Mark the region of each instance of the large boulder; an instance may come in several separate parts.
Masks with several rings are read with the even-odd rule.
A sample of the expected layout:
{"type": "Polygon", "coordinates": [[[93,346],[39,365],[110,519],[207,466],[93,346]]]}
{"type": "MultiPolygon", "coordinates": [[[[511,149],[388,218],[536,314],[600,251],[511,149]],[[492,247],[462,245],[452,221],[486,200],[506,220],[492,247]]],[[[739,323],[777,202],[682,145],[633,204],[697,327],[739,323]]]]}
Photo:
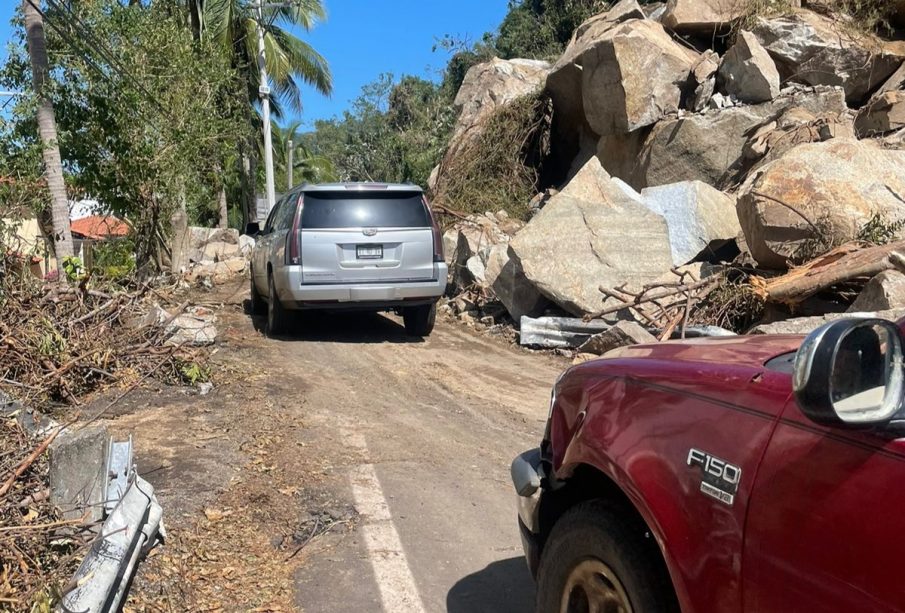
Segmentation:
{"type": "Polygon", "coordinates": [[[673,263],[677,266],[688,263],[703,253],[713,252],[735,238],[741,231],[735,210],[735,199],[700,181],[691,181],[644,189],[641,195],[642,201],[645,206],[665,219],[668,226],[673,263]]]}
{"type": "Polygon", "coordinates": [[[744,102],[753,103],[769,102],[780,93],[780,77],[774,61],[752,33],[742,30],[738,35],[735,43],[724,56],[719,69],[719,81],[724,91],[744,102]]]}
{"type": "Polygon", "coordinates": [[[699,54],[679,44],[656,22],[649,20],[629,20],[609,30],[582,55],[582,97],[585,116],[591,129],[598,135],[629,132],[655,123],[667,115],[678,111],[683,94],[689,86],[691,72],[699,60],[699,54]]]}
{"type": "Polygon", "coordinates": [[[811,254],[808,245],[828,245],[856,238],[861,228],[875,216],[891,221],[905,218],[905,202],[900,195],[905,193],[905,151],[885,150],[869,142],[846,139],[834,139],[825,142],[801,145],[752,174],[740,190],[738,213],[749,250],[758,263],[766,268],[783,269],[789,262],[811,254]]]}
{"type": "Polygon", "coordinates": [[[550,95],[554,108],[551,144],[554,162],[559,159],[566,164],[576,156],[581,148],[583,138],[589,138],[596,141],[597,135],[594,135],[585,118],[582,100],[582,56],[589,49],[616,25],[630,19],[644,19],[644,14],[636,0],[621,0],[607,11],[590,18],[578,27],[564,53],[553,66],[546,80],[546,92],[550,95]]]}
{"type": "Polygon", "coordinates": [[[859,112],[855,121],[855,128],[860,138],[869,137],[879,135],[905,127],[905,91],[888,91],[872,99],[859,112]]]}
{"type": "Polygon", "coordinates": [[[662,121],[655,126],[646,140],[630,182],[636,189],[690,180],[700,180],[718,187],[725,187],[735,179],[735,172],[742,164],[743,152],[749,133],[770,119],[793,107],[800,107],[816,115],[831,113],[842,114],[847,110],[842,90],[838,88],[820,87],[812,89],[792,89],[784,92],[773,101],[759,105],[739,106],[705,112],[662,121]]]}
{"type": "Polygon", "coordinates": [[[885,271],[874,277],[868,282],[848,311],[853,313],[860,312],[872,312],[905,308],[905,275],[895,270],[885,271]]]}
{"type": "Polygon", "coordinates": [[[511,249],[508,244],[498,244],[491,248],[487,257],[485,272],[486,283],[496,297],[503,305],[514,321],[519,321],[524,316],[534,317],[541,314],[549,303],[546,299],[525,276],[520,260],[511,249]]]}
{"type": "Polygon", "coordinates": [[[536,92],[542,88],[550,68],[550,64],[544,61],[521,59],[505,60],[494,58],[486,62],[478,64],[468,70],[453,104],[460,114],[454,128],[450,143],[450,153],[454,153],[467,140],[478,136],[481,132],[481,125],[498,109],[526,95],[536,92]]]}
{"type": "Polygon", "coordinates": [[[723,29],[733,21],[743,16],[747,10],[748,0],[668,0],[662,19],[664,26],[678,32],[692,34],[712,34],[723,29]]]}
{"type": "Polygon", "coordinates": [[[617,287],[627,282],[642,284],[656,279],[673,265],[667,225],[663,218],[636,201],[604,171],[594,157],[571,183],[552,199],[510,243],[513,253],[519,258],[526,276],[540,292],[571,313],[579,316],[595,312],[603,306],[599,286],[617,287]]]}
{"type": "Polygon", "coordinates": [[[905,42],[885,42],[871,36],[855,34],[853,28],[847,28],[838,20],[805,10],[784,16],[759,20],[753,32],[775,61],[783,80],[813,85],[835,85],[843,87],[849,102],[856,103],[864,100],[870,92],[885,81],[901,64],[905,56],[905,42]]]}

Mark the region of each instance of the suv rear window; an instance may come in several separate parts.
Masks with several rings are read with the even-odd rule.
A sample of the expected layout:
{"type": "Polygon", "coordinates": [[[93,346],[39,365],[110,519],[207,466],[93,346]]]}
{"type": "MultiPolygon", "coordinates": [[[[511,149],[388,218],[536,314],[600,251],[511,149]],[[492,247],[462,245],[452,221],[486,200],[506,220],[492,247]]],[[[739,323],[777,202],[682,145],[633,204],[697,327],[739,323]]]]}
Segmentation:
{"type": "Polygon", "coordinates": [[[420,193],[373,193],[351,194],[347,192],[339,193],[309,193],[305,193],[302,225],[303,229],[348,228],[372,227],[383,228],[424,228],[431,227],[431,222],[420,193]]]}

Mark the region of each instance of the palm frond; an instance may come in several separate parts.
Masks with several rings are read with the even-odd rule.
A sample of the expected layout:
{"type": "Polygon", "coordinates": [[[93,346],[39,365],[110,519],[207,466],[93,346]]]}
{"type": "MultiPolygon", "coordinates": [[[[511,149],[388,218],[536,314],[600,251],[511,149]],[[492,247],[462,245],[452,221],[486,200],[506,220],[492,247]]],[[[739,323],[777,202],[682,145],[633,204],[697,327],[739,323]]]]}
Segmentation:
{"type": "Polygon", "coordinates": [[[279,28],[273,28],[271,35],[278,41],[292,68],[292,72],[298,76],[306,83],[312,86],[325,96],[329,96],[332,92],[333,86],[333,80],[331,71],[325,58],[306,42],[279,28]]]}

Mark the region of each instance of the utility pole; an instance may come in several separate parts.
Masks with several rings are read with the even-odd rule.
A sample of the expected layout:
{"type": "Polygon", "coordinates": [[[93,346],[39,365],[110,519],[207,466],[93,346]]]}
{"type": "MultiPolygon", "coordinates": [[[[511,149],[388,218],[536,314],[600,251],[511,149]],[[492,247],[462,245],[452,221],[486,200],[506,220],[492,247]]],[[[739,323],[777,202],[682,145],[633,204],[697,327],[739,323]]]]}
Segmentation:
{"type": "MultiPolygon", "coordinates": [[[[49,71],[43,17],[38,7],[41,0],[22,0],[22,8],[26,33],[27,45],[31,63],[33,88],[38,101],[37,112],[38,129],[43,148],[44,173],[51,199],[51,212],[53,231],[54,252],[58,262],[58,267],[62,265],[62,260],[74,254],[69,215],[69,206],[62,168],[54,110],[51,99],[44,91],[49,71]]],[[[61,282],[65,282],[66,275],[60,274],[61,282]]]]}
{"type": "Polygon", "coordinates": [[[294,185],[293,177],[294,163],[294,152],[293,148],[294,144],[293,140],[289,139],[287,143],[287,191],[291,190],[294,185]]]}
{"type": "Polygon", "coordinates": [[[260,75],[259,95],[262,107],[266,187],[266,193],[268,205],[268,210],[272,210],[275,204],[275,191],[272,144],[269,96],[270,92],[268,77],[266,68],[264,20],[264,0],[258,0],[256,7],[258,15],[257,29],[258,33],[258,60],[260,75]]]}

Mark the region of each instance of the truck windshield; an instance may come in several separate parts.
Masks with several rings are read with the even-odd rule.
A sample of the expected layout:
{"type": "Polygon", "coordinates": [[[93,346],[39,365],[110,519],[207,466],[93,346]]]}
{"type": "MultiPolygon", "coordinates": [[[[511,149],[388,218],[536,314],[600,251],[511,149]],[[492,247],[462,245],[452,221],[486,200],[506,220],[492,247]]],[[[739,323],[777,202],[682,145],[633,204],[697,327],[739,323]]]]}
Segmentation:
{"type": "Polygon", "coordinates": [[[305,193],[303,208],[302,229],[355,228],[367,227],[382,228],[431,228],[431,222],[420,193],[377,193],[351,194],[347,192],[333,193],[305,193]]]}

